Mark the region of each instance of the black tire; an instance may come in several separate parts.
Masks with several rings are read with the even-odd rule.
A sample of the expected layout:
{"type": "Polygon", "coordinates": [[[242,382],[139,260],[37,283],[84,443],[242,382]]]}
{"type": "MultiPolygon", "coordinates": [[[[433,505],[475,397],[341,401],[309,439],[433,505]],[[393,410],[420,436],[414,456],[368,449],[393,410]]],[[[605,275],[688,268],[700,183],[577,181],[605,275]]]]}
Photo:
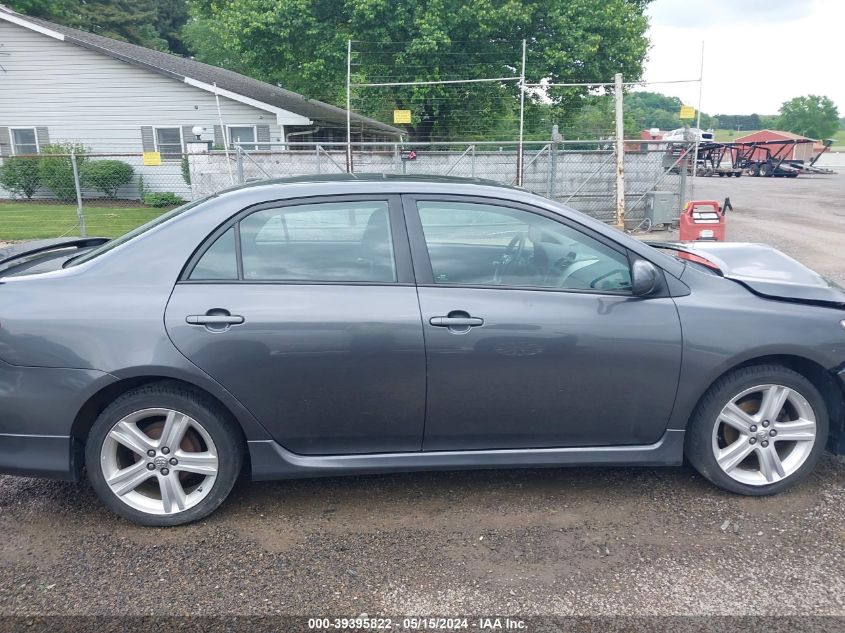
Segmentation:
{"type": "Polygon", "coordinates": [[[759,175],[762,177],[769,177],[773,175],[773,166],[768,163],[762,163],[759,168],[759,175]]]}
{"type": "Polygon", "coordinates": [[[208,396],[175,382],[163,381],[136,388],[120,396],[99,415],[93,426],[86,442],[85,459],[88,477],[96,493],[106,506],[118,514],[135,523],[146,526],[173,526],[189,523],[204,518],[220,506],[230,493],[241,471],[243,462],[244,440],[232,417],[208,396]],[[166,408],[186,414],[198,422],[214,442],[218,457],[217,474],[211,489],[197,504],[183,511],[170,514],[154,514],[131,507],[119,498],[106,482],[100,462],[103,444],[114,426],[125,417],[138,411],[149,408],[166,408]]]}
{"type": "Polygon", "coordinates": [[[748,168],[749,175],[752,176],[756,177],[760,176],[760,166],[756,164],[754,164],[749,167],[748,168]]]}
{"type": "Polygon", "coordinates": [[[824,399],[815,386],[802,375],[781,365],[768,364],[744,367],[730,372],[714,383],[702,398],[692,416],[686,433],[685,456],[701,475],[719,487],[734,493],[752,496],[760,496],[778,493],[799,483],[809,475],[817,464],[826,446],[829,427],[829,418],[824,399]],[[712,441],[714,429],[723,407],[736,395],[749,388],[766,384],[784,385],[798,392],[811,406],[816,418],[816,439],[811,451],[802,465],[793,473],[774,483],[762,485],[751,485],[737,481],[727,474],[719,465],[713,451],[712,441]]]}

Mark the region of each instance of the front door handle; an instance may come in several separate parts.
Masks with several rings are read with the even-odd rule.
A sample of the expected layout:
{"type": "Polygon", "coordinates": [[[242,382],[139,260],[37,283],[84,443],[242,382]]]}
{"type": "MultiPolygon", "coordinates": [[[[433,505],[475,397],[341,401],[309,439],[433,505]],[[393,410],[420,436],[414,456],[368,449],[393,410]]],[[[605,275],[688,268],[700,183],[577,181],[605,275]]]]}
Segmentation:
{"type": "Polygon", "coordinates": [[[439,327],[469,327],[482,326],[484,322],[482,318],[467,316],[436,316],[430,318],[429,322],[432,326],[439,327]]]}

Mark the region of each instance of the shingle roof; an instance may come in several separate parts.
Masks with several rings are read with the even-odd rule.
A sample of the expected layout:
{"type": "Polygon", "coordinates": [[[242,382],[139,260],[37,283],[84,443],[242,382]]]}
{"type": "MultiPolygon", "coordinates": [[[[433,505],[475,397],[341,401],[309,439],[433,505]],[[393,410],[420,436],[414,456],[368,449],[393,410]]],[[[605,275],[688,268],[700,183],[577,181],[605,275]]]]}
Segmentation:
{"type": "MultiPolygon", "coordinates": [[[[64,41],[102,53],[116,59],[180,80],[187,78],[211,85],[216,84],[220,88],[257,101],[307,117],[316,123],[321,122],[346,125],[346,110],[246,76],[232,71],[185,58],[79,30],[15,12],[0,4],[0,19],[5,14],[17,18],[16,23],[24,22],[59,33],[64,36],[64,41]]],[[[368,130],[394,134],[404,134],[402,130],[367,117],[352,113],[350,119],[368,130]]]]}

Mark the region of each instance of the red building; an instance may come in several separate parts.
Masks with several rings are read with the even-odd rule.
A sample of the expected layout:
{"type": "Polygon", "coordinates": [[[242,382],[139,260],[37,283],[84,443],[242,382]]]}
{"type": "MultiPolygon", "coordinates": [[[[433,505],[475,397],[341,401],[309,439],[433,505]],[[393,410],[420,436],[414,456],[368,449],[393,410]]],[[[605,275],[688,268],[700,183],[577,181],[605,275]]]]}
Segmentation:
{"type": "MultiPolygon", "coordinates": [[[[773,155],[777,154],[784,157],[788,160],[802,160],[809,163],[817,150],[813,148],[818,144],[814,143],[802,143],[789,146],[784,149],[784,145],[773,143],[767,147],[773,155]],[[783,150],[782,154],[778,153],[783,150]]],[[[748,142],[778,141],[789,140],[813,140],[790,132],[765,129],[734,139],[733,142],[741,143],[748,142]]],[[[766,152],[762,149],[756,149],[753,155],[753,160],[766,160],[766,152]]]]}

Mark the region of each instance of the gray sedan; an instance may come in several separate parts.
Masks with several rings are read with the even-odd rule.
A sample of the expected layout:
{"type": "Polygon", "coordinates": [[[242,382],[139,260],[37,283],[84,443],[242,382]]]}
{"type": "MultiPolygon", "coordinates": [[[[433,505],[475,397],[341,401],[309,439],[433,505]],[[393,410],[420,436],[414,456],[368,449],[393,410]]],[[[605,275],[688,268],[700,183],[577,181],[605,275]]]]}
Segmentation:
{"type": "Polygon", "coordinates": [[[0,252],[0,472],[67,479],[87,477],[106,506],[144,525],[176,525],[205,517],[224,501],[240,474],[265,479],[437,469],[551,467],[586,464],[680,465],[685,456],[708,480],[734,493],[757,495],[779,492],[806,477],[825,449],[845,453],[845,291],[780,252],[761,245],[721,243],[647,245],[562,205],[521,190],[462,179],[361,176],[256,183],[180,207],[116,240],[72,238],[15,245],[0,252]]]}

